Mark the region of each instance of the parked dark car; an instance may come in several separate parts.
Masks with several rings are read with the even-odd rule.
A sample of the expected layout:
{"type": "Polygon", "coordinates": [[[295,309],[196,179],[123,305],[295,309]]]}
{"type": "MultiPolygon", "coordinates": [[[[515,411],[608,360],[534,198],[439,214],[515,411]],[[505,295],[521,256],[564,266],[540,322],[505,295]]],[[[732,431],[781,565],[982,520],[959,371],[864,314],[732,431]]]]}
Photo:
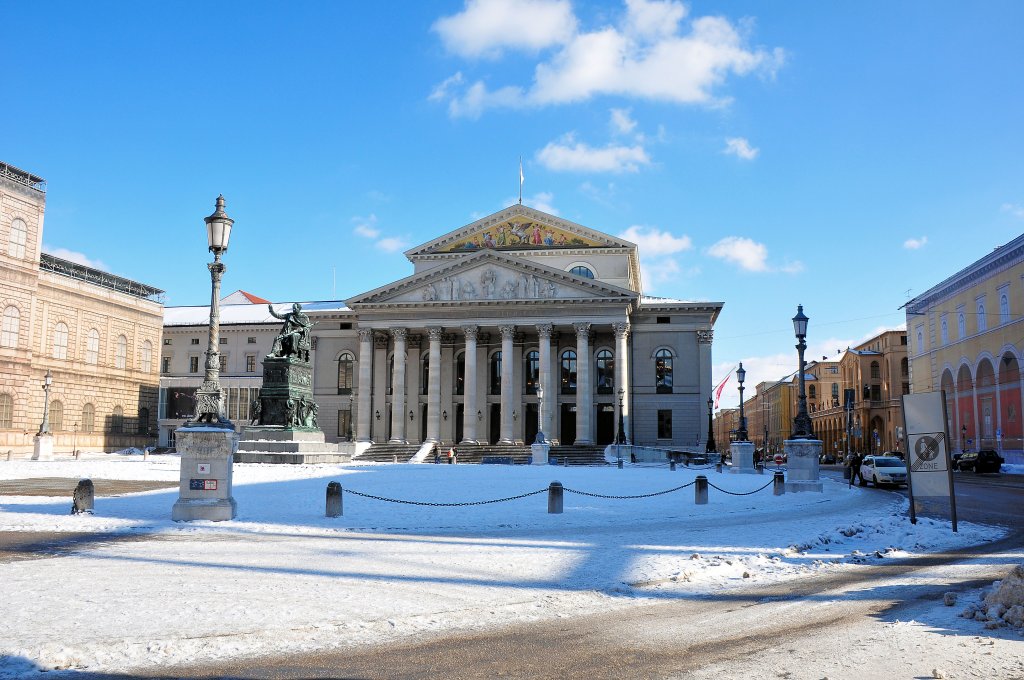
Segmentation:
{"type": "Polygon", "coordinates": [[[837,458],[835,454],[826,452],[820,455],[820,464],[834,464],[837,462],[837,458]]]}
{"type": "Polygon", "coordinates": [[[999,472],[1004,460],[995,450],[982,450],[977,452],[967,452],[962,455],[957,462],[957,468],[961,471],[973,471],[976,473],[995,472],[999,472]]]}

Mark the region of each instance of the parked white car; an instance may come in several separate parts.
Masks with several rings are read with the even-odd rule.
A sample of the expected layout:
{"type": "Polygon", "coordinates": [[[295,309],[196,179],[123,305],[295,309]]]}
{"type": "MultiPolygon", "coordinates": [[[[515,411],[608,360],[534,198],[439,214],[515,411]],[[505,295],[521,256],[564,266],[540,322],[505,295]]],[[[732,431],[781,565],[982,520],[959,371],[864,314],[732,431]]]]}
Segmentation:
{"type": "Polygon", "coordinates": [[[907,469],[904,460],[891,456],[866,456],[860,468],[858,483],[863,486],[872,481],[877,487],[883,484],[907,485],[907,469]]]}

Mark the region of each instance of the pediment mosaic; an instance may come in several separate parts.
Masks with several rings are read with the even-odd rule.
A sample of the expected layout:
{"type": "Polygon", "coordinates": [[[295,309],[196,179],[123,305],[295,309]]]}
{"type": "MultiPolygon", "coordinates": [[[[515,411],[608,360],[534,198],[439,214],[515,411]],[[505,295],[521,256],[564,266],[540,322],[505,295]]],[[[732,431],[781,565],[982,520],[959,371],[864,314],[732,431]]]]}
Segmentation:
{"type": "Polygon", "coordinates": [[[572,297],[592,296],[535,274],[516,271],[493,265],[458,271],[439,279],[411,289],[389,300],[393,302],[483,301],[552,299],[568,295],[572,297]]]}
{"type": "Polygon", "coordinates": [[[486,227],[433,251],[438,253],[471,252],[485,249],[504,250],[519,250],[565,248],[596,247],[608,246],[607,243],[588,238],[551,225],[524,217],[515,217],[495,225],[486,227]]]}

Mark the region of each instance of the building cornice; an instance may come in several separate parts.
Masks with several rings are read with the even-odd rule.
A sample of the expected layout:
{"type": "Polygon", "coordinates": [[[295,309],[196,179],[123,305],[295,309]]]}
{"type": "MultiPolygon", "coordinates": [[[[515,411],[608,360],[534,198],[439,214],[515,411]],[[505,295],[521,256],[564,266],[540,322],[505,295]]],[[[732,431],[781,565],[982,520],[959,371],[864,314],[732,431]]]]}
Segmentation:
{"type": "Polygon", "coordinates": [[[908,302],[904,306],[908,315],[920,314],[936,302],[957,295],[965,289],[1021,261],[1024,257],[1024,234],[1010,242],[997,248],[992,252],[951,276],[908,302]]]}

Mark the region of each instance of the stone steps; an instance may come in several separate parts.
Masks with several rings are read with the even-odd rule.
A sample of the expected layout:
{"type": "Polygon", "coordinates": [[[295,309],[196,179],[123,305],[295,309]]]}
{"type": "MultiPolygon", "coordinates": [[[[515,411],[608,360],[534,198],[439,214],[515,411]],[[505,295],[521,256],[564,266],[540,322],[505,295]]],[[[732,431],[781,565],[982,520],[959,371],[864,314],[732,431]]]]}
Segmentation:
{"type": "Polygon", "coordinates": [[[398,463],[407,463],[418,451],[421,447],[421,444],[383,443],[373,445],[362,453],[352,459],[354,463],[365,462],[380,462],[385,463],[396,462],[396,455],[398,463]]]}

